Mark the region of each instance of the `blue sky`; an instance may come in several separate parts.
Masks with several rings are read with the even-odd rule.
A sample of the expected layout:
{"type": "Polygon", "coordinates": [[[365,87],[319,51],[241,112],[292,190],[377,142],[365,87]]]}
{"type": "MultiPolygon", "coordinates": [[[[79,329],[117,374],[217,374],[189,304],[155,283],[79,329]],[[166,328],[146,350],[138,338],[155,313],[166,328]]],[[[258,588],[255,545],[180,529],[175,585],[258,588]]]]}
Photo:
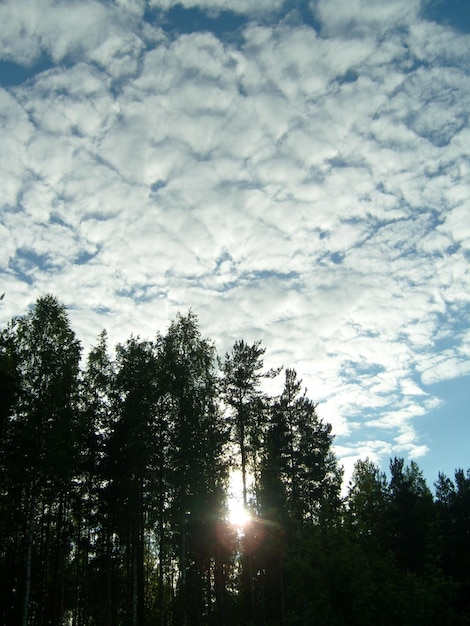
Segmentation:
{"type": "Polygon", "coordinates": [[[238,339],[264,341],[267,366],[295,366],[323,418],[333,424],[338,455],[348,475],[356,458],[368,456],[386,469],[391,455],[417,460],[431,486],[438,472],[470,467],[470,325],[470,155],[470,6],[467,0],[288,0],[113,0],[5,0],[0,6],[0,216],[0,291],[7,293],[0,309],[1,323],[26,310],[38,296],[51,292],[68,306],[74,328],[86,349],[106,327],[114,344],[134,333],[148,338],[165,329],[176,313],[190,308],[198,314],[203,333],[213,339],[221,355],[238,339]]]}

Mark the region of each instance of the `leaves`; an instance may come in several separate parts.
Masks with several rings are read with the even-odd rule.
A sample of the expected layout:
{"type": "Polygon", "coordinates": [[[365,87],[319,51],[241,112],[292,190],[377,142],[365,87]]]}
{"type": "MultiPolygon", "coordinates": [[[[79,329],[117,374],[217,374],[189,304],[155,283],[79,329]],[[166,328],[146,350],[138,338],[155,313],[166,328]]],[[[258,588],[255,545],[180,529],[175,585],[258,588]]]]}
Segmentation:
{"type": "Polygon", "coordinates": [[[390,478],[368,459],[357,462],[345,501],[340,496],[342,474],[334,454],[332,427],[322,421],[294,369],[286,367],[283,389],[271,398],[264,387],[281,370],[264,368],[264,346],[237,341],[224,360],[218,360],[213,342],[202,337],[196,316],[191,311],[174,319],[166,332],[149,341],[134,336],[118,346],[111,357],[103,330],[80,371],[81,347],[71,328],[65,307],[52,296],[45,296],[26,315],[14,319],[0,334],[0,370],[2,385],[0,460],[0,614],[5,623],[54,624],[175,625],[296,624],[463,624],[470,613],[469,545],[470,473],[457,469],[453,480],[439,474],[434,501],[418,464],[395,458],[390,462],[390,478]],[[243,475],[243,502],[251,507],[252,519],[242,532],[230,527],[226,518],[228,473],[239,468],[243,475]]]}

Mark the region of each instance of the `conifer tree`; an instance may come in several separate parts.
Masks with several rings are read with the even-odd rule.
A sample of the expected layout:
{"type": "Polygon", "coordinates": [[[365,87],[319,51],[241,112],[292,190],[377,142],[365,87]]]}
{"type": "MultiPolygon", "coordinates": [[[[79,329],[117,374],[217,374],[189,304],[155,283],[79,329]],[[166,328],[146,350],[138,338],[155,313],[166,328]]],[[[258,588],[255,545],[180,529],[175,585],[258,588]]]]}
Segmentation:
{"type": "Polygon", "coordinates": [[[117,547],[122,569],[122,612],[125,616],[124,624],[131,626],[144,623],[147,590],[145,576],[145,546],[149,528],[150,513],[153,509],[157,483],[154,471],[155,439],[155,409],[157,398],[157,387],[156,383],[157,361],[153,343],[132,337],[124,344],[117,346],[113,404],[115,416],[106,451],[108,468],[106,496],[112,531],[118,539],[117,547]]]}
{"type": "MultiPolygon", "coordinates": [[[[242,502],[245,509],[250,507],[253,514],[259,513],[259,506],[261,463],[268,418],[269,399],[261,387],[263,379],[273,378],[279,371],[273,369],[263,372],[263,357],[265,350],[259,341],[249,345],[242,340],[235,343],[230,354],[226,353],[224,361],[221,363],[223,399],[229,411],[229,421],[231,428],[231,441],[235,450],[235,456],[238,460],[234,468],[241,472],[242,482],[242,502]],[[251,483],[251,501],[249,504],[249,479],[251,483]]],[[[240,597],[243,623],[251,621],[257,624],[259,603],[256,572],[257,566],[254,546],[258,544],[259,525],[255,521],[247,526],[243,536],[241,555],[240,597]]]]}
{"type": "Polygon", "coordinates": [[[356,462],[349,487],[347,499],[347,520],[356,533],[358,539],[362,539],[373,545],[374,549],[384,549],[386,540],[386,521],[388,501],[388,486],[386,476],[369,458],[356,462]]]}
{"type": "Polygon", "coordinates": [[[310,400],[302,389],[295,370],[287,368],[285,372],[284,388],[272,411],[269,432],[272,459],[271,464],[277,464],[280,480],[284,490],[288,517],[293,521],[302,524],[309,521],[314,523],[334,513],[339,505],[339,494],[341,483],[341,472],[338,467],[332,448],[333,438],[330,424],[325,424],[318,416],[316,411],[317,405],[310,400]]]}
{"type": "Polygon", "coordinates": [[[262,386],[280,370],[264,371],[262,344],[238,341],[215,372],[216,354],[212,341],[202,338],[195,314],[179,315],[154,342],[133,337],[116,348],[116,357],[109,357],[106,335],[103,331],[80,373],[80,345],[71,327],[65,307],[54,296],[44,296],[23,316],[14,319],[0,334],[0,623],[6,626],[95,626],[253,626],[299,624],[397,624],[462,626],[470,620],[469,591],[470,471],[457,470],[453,480],[439,473],[434,501],[418,464],[395,458],[390,461],[390,479],[369,459],[357,461],[344,505],[340,499],[341,471],[334,456],[332,427],[322,421],[293,369],[286,369],[284,385],[278,396],[269,398],[262,386]],[[251,510],[251,522],[236,531],[225,518],[229,471],[241,472],[243,504],[251,510]]]}
{"type": "Polygon", "coordinates": [[[106,625],[111,624],[118,605],[117,581],[119,577],[116,564],[112,522],[116,515],[113,511],[113,504],[107,497],[110,474],[107,458],[108,445],[114,422],[115,368],[108,351],[106,330],[101,332],[96,343],[90,350],[82,376],[80,392],[81,428],[80,434],[82,445],[80,460],[80,496],[77,500],[75,514],[76,539],[72,566],[76,582],[73,606],[73,624],[88,624],[97,621],[106,625]]]}
{"type": "Polygon", "coordinates": [[[225,453],[227,434],[218,405],[215,371],[215,349],[211,342],[202,338],[195,315],[190,311],[186,316],[179,315],[170,326],[165,336],[159,336],[157,341],[159,358],[159,377],[162,396],[165,400],[171,429],[168,464],[171,469],[170,517],[171,521],[173,557],[178,565],[179,575],[176,614],[180,624],[199,624],[202,616],[212,610],[215,593],[213,571],[216,548],[216,524],[221,514],[228,472],[225,453]]]}
{"type": "Polygon", "coordinates": [[[414,572],[422,572],[426,560],[429,537],[434,516],[433,499],[422,473],[415,461],[411,461],[409,465],[405,466],[404,459],[395,457],[390,463],[389,504],[387,512],[387,520],[389,527],[389,544],[402,568],[414,572]]]}
{"type": "Polygon", "coordinates": [[[79,445],[76,436],[78,425],[77,395],[80,352],[80,345],[73,332],[64,306],[54,296],[46,296],[37,300],[35,306],[25,316],[13,320],[6,333],[19,384],[18,393],[6,426],[8,450],[4,455],[4,490],[9,494],[10,508],[7,518],[12,529],[7,544],[15,560],[9,578],[12,589],[4,591],[11,601],[6,609],[12,620],[25,626],[29,623],[59,625],[64,614],[67,582],[67,566],[69,555],[71,504],[74,491],[79,445]]]}
{"type": "Polygon", "coordinates": [[[268,415],[267,408],[269,404],[267,397],[261,388],[263,379],[273,378],[280,371],[272,369],[263,373],[263,357],[265,350],[258,341],[250,345],[241,340],[234,343],[231,354],[225,354],[225,360],[221,363],[223,398],[230,411],[231,439],[237,450],[239,461],[238,465],[242,475],[242,496],[244,508],[248,507],[248,473],[255,483],[254,488],[256,494],[256,481],[259,476],[261,453],[268,415]]]}
{"type": "Polygon", "coordinates": [[[292,556],[310,546],[313,534],[320,526],[324,529],[330,521],[338,517],[340,502],[341,473],[332,450],[333,439],[330,425],[322,423],[316,412],[316,405],[307,397],[295,370],[287,368],[285,372],[284,388],[278,399],[273,403],[266,435],[261,480],[261,513],[265,522],[266,534],[261,555],[263,559],[265,610],[269,616],[270,623],[283,625],[287,619],[287,604],[293,601],[291,577],[295,561],[292,556]]]}

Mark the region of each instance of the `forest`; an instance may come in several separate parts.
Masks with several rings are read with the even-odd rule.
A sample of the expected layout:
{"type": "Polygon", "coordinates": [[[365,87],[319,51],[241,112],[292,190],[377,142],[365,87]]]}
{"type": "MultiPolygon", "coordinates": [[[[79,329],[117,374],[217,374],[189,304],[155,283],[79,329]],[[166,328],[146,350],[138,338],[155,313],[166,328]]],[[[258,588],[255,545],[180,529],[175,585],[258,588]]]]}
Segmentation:
{"type": "Polygon", "coordinates": [[[231,352],[219,357],[212,340],[202,337],[195,313],[178,314],[166,331],[150,340],[134,336],[111,349],[104,330],[86,356],[71,326],[67,309],[54,295],[46,295],[0,330],[0,623],[6,626],[165,626],[452,625],[470,624],[470,470],[457,469],[453,478],[439,473],[432,492],[416,462],[391,458],[388,474],[367,458],[357,462],[350,483],[342,490],[343,472],[334,453],[332,428],[318,416],[316,403],[309,398],[294,368],[265,369],[262,342],[235,341],[231,352]],[[237,475],[242,503],[251,516],[244,525],[233,524],[228,516],[230,483],[237,475]],[[267,393],[275,384],[278,395],[267,393]]]}

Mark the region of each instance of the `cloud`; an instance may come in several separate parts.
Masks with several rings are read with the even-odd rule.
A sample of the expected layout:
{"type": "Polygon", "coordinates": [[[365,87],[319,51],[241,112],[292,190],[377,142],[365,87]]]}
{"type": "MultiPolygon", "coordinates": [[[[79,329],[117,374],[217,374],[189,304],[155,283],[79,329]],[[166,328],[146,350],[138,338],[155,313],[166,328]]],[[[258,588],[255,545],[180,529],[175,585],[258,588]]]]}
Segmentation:
{"type": "Polygon", "coordinates": [[[34,129],[25,112],[13,96],[4,90],[0,90],[0,109],[3,114],[3,122],[0,126],[0,139],[2,147],[0,154],[0,179],[2,187],[1,206],[14,206],[21,191],[23,183],[29,176],[28,172],[24,170],[25,146],[29,140],[34,129]]]}
{"type": "Polygon", "coordinates": [[[311,2],[311,6],[324,31],[328,36],[350,34],[356,35],[373,30],[378,34],[388,30],[414,22],[420,8],[419,0],[404,3],[400,0],[391,0],[385,3],[378,0],[351,0],[346,3],[339,0],[318,0],[315,2],[311,2]]]}
{"type": "MultiPolygon", "coordinates": [[[[208,11],[210,15],[217,15],[223,11],[229,11],[242,14],[257,15],[269,13],[277,11],[283,6],[283,0],[259,0],[255,3],[248,0],[179,0],[178,3],[185,9],[191,9],[196,8],[201,10],[208,11]]],[[[167,11],[174,8],[175,4],[173,0],[149,0],[149,6],[167,11]]]]}
{"type": "Polygon", "coordinates": [[[431,385],[444,380],[449,380],[470,374],[470,363],[468,359],[468,343],[465,354],[459,354],[452,350],[445,351],[445,352],[429,359],[422,370],[421,377],[423,384],[427,385],[431,385]]]}
{"type": "MultiPolygon", "coordinates": [[[[436,403],[422,386],[467,372],[469,340],[462,327],[469,296],[468,117],[469,88],[466,39],[444,27],[418,21],[416,3],[318,3],[313,7],[323,26],[320,33],[291,19],[271,24],[249,21],[236,41],[226,41],[207,31],[168,36],[142,19],[144,4],[137,2],[70,4],[67,16],[45,0],[28,14],[9,1],[0,8],[12,27],[2,34],[5,54],[19,63],[34,63],[44,51],[58,63],[0,94],[1,136],[2,234],[9,235],[1,252],[2,281],[9,293],[1,312],[4,319],[22,310],[41,293],[52,291],[70,307],[73,323],[87,347],[103,327],[108,327],[111,343],[125,340],[131,331],[148,337],[165,328],[176,312],[191,307],[200,317],[203,332],[214,338],[221,354],[238,338],[264,341],[267,365],[295,366],[323,416],[333,424],[341,454],[350,459],[365,451],[375,460],[394,452],[417,456],[426,452],[412,421],[436,403]],[[23,28],[31,39],[27,49],[16,36],[23,28]]],[[[223,9],[250,13],[255,3],[225,3],[223,9]]],[[[222,4],[188,1],[184,6],[220,11],[222,4]]],[[[168,11],[174,3],[158,2],[152,6],[168,11]]]]}
{"type": "Polygon", "coordinates": [[[1,42],[2,58],[12,60],[25,65],[32,65],[44,53],[50,56],[56,64],[68,57],[86,56],[97,47],[114,32],[122,31],[123,24],[121,20],[122,15],[113,10],[112,4],[109,8],[96,0],[87,0],[79,2],[56,3],[51,0],[27,0],[20,4],[12,0],[7,0],[0,8],[0,18],[6,27],[2,29],[1,42]]]}

